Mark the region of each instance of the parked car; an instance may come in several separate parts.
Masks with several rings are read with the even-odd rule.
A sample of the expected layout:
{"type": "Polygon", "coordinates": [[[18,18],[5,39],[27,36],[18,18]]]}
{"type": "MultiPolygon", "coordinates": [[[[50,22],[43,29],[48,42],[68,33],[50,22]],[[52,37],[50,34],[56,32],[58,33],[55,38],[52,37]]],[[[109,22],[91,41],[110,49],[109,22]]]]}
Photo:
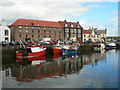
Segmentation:
{"type": "Polygon", "coordinates": [[[15,42],[16,45],[22,45],[22,43],[20,42],[15,42]]]}
{"type": "Polygon", "coordinates": [[[9,45],[16,45],[16,43],[14,42],[9,42],[9,45]]]}
{"type": "Polygon", "coordinates": [[[9,42],[3,41],[2,40],[2,45],[5,46],[5,45],[9,45],[9,42]]]}

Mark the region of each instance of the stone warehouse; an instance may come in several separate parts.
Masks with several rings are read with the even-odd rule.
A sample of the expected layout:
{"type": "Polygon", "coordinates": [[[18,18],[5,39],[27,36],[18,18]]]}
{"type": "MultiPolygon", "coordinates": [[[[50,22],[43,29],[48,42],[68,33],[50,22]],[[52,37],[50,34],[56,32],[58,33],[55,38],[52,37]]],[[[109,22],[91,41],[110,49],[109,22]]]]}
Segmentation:
{"type": "Polygon", "coordinates": [[[67,22],[66,20],[64,21],[60,21],[56,22],[50,21],[34,20],[30,19],[19,19],[17,20],[13,23],[10,25],[11,33],[11,40],[14,41],[18,41],[22,40],[24,41],[28,39],[33,40],[42,40],[44,38],[51,38],[53,40],[57,40],[61,39],[62,40],[67,39],[74,36],[75,37],[78,39],[82,40],[82,28],[79,23],[80,22],[67,22]]]}

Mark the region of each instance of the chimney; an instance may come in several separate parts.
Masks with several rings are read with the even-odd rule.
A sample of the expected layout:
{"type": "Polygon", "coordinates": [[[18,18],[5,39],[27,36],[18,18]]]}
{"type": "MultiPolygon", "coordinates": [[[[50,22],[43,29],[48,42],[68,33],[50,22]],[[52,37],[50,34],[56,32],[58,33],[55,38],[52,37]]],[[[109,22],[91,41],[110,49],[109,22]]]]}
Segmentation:
{"type": "Polygon", "coordinates": [[[76,22],[79,24],[79,21],[76,22]]]}
{"type": "Polygon", "coordinates": [[[4,19],[2,19],[2,23],[1,24],[5,26],[6,24],[6,20],[4,19]]]}
{"type": "Polygon", "coordinates": [[[65,19],[64,22],[67,22],[65,19]]]}

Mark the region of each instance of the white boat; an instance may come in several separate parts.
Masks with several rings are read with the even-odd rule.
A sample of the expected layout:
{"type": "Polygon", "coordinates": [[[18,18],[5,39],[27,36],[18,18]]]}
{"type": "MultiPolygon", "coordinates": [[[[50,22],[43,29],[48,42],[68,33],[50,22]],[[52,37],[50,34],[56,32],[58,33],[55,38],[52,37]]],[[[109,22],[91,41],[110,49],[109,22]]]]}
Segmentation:
{"type": "Polygon", "coordinates": [[[112,42],[107,42],[106,45],[106,49],[115,49],[116,47],[116,43],[112,42]]]}
{"type": "Polygon", "coordinates": [[[93,48],[95,52],[96,51],[101,51],[105,49],[105,44],[103,43],[97,43],[99,44],[95,44],[93,48]]]}

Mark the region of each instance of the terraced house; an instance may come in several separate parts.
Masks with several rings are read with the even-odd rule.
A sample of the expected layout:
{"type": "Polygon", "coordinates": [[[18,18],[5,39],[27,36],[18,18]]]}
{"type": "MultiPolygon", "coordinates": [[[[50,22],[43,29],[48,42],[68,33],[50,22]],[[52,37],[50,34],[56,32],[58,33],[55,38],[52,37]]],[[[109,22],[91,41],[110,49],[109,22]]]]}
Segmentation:
{"type": "Polygon", "coordinates": [[[64,37],[65,39],[69,39],[73,37],[76,37],[77,40],[82,41],[82,35],[83,27],[78,23],[80,22],[68,22],[65,20],[63,21],[59,21],[59,22],[62,26],[64,30],[64,37]]]}
{"type": "Polygon", "coordinates": [[[99,30],[96,28],[92,28],[94,27],[90,28],[87,30],[83,30],[83,42],[85,42],[89,40],[92,40],[93,42],[100,41],[104,41],[102,42],[106,41],[106,39],[107,29],[103,30],[99,30]]]}
{"type": "Polygon", "coordinates": [[[26,19],[19,19],[17,20],[13,23],[10,25],[11,31],[11,35],[12,41],[20,41],[20,40],[24,41],[28,39],[33,40],[42,40],[44,38],[51,38],[53,40],[63,39],[62,40],[64,39],[64,32],[63,28],[60,24],[59,22],[47,21],[38,20],[26,19]]]}

